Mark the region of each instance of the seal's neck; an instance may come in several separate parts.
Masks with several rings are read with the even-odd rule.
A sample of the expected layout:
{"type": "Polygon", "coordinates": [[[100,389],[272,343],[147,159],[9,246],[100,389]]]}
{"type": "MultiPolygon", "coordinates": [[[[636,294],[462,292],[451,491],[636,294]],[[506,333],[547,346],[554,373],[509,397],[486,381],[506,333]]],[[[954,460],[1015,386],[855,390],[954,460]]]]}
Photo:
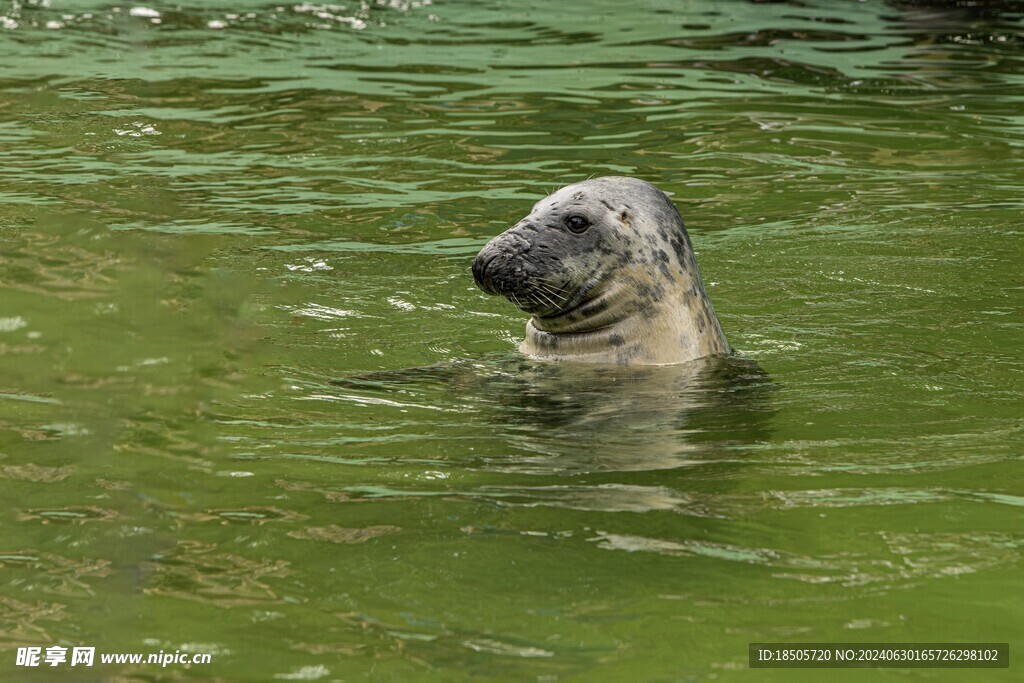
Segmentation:
{"type": "Polygon", "coordinates": [[[519,348],[522,353],[539,358],[622,364],[668,364],[684,362],[705,356],[729,354],[730,349],[698,274],[658,295],[643,294],[649,276],[621,278],[592,298],[556,316],[535,316],[527,323],[525,340],[519,348]]]}

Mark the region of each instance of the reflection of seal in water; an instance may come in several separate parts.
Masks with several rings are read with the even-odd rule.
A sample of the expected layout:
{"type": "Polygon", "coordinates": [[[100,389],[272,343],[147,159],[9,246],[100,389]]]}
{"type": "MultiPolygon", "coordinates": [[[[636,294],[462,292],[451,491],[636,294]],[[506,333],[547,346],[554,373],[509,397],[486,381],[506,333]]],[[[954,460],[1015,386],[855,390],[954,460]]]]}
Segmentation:
{"type": "MultiPolygon", "coordinates": [[[[420,458],[470,462],[482,471],[541,474],[571,474],[618,471],[659,471],[657,477],[622,480],[624,495],[632,496],[648,485],[659,489],[675,479],[667,471],[699,465],[727,471],[721,476],[734,482],[736,468],[772,437],[775,385],[755,362],[734,356],[709,358],[668,366],[621,366],[604,364],[535,362],[496,353],[490,357],[456,360],[442,365],[366,373],[332,380],[325,387],[310,377],[307,386],[315,393],[375,406],[382,410],[428,409],[448,415],[468,430],[463,436],[472,441],[473,451],[466,451],[457,437],[440,439],[407,431],[401,419],[393,425],[381,452],[392,458],[389,444],[400,438],[420,458]]],[[[568,490],[548,482],[537,488],[524,480],[518,485],[539,495],[556,496],[568,490]]],[[[382,438],[377,430],[350,444],[358,449],[360,458],[382,438]]],[[[619,484],[602,478],[593,487],[593,494],[605,500],[619,484]]],[[[480,491],[494,492],[506,484],[491,481],[480,491]]]]}
{"type": "Polygon", "coordinates": [[[731,352],[701,280],[689,237],[677,210],[665,194],[646,181],[624,177],[602,177],[567,186],[537,203],[526,218],[488,243],[473,261],[473,274],[478,285],[487,293],[504,295],[531,316],[520,352],[540,358],[626,364],[671,364],[731,352]]]}

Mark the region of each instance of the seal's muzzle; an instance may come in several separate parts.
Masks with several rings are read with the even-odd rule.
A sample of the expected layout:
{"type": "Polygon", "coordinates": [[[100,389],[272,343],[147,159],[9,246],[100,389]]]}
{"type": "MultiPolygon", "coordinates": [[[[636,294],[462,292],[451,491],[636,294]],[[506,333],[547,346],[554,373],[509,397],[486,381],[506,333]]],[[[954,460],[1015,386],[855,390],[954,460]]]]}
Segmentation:
{"type": "Polygon", "coordinates": [[[495,250],[490,250],[486,247],[477,254],[472,266],[472,271],[475,283],[482,290],[488,294],[493,295],[499,294],[491,285],[487,274],[487,270],[488,266],[498,255],[495,250]]]}
{"type": "Polygon", "coordinates": [[[517,226],[493,238],[484,246],[475,259],[472,268],[474,279],[477,285],[488,294],[505,296],[522,310],[535,313],[539,307],[533,292],[533,280],[540,275],[537,265],[527,258],[533,247],[532,241],[517,226]]]}

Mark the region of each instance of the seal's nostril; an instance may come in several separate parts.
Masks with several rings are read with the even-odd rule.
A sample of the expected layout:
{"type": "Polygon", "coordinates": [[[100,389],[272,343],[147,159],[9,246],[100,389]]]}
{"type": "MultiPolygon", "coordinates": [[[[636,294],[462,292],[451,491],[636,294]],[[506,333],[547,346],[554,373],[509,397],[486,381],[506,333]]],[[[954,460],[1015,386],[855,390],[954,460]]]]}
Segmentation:
{"type": "Polygon", "coordinates": [[[497,294],[487,279],[486,274],[486,270],[489,264],[498,256],[498,252],[490,252],[489,254],[485,248],[476,257],[472,265],[472,271],[475,282],[480,289],[489,294],[497,294]]]}

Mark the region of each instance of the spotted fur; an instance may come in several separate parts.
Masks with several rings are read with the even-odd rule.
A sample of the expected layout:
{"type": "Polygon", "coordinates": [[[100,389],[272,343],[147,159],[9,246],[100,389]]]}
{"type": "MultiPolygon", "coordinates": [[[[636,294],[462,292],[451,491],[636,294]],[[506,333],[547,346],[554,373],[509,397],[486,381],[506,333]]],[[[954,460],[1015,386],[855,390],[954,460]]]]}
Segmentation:
{"type": "Polygon", "coordinates": [[[503,295],[531,316],[520,351],[541,358],[624,364],[670,364],[731,352],[702,282],[687,231],[672,201],[653,185],[637,178],[602,177],[567,186],[537,203],[519,223],[490,241],[477,256],[472,267],[476,282],[486,293],[503,295]],[[567,220],[582,215],[590,226],[578,234],[567,227],[567,220]]]}

